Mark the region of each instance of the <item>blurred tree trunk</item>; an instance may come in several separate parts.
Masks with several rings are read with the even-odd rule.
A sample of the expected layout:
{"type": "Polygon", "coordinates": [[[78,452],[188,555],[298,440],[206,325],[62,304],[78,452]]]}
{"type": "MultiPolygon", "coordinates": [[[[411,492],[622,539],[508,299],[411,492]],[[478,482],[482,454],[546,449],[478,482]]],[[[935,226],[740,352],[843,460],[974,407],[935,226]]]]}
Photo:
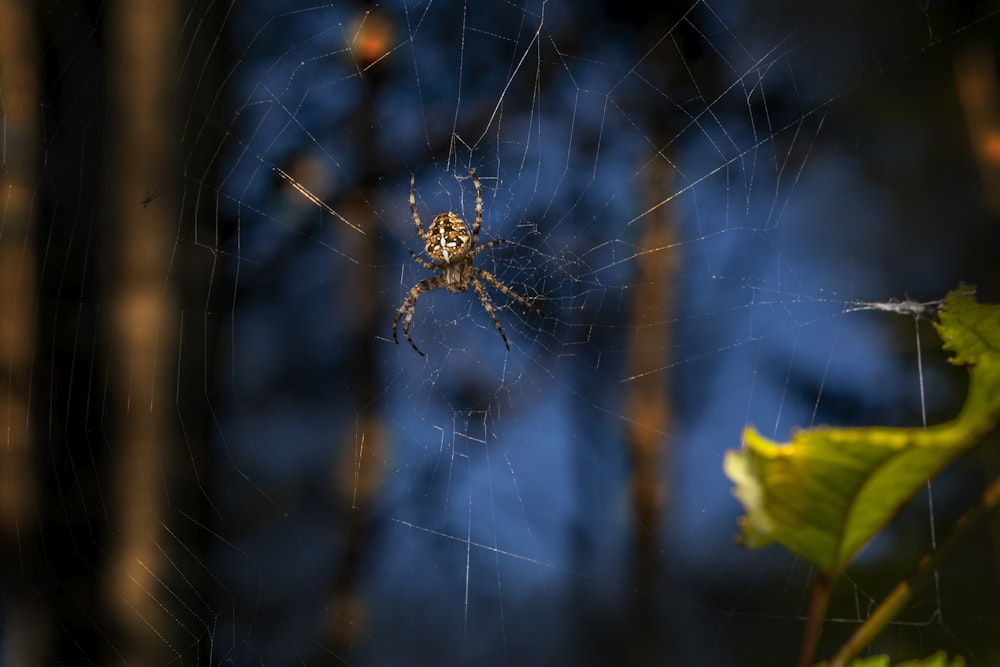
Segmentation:
{"type": "Polygon", "coordinates": [[[984,184],[984,203],[993,215],[1000,215],[1000,92],[998,88],[996,63],[992,45],[968,41],[957,53],[955,61],[957,87],[973,152],[977,159],[984,184]]]}
{"type": "MultiPolygon", "coordinates": [[[[995,51],[990,43],[969,40],[957,51],[955,61],[956,83],[973,154],[976,156],[983,182],[983,203],[992,216],[1000,216],[1000,87],[998,83],[995,51]]],[[[1000,454],[995,447],[980,447],[987,479],[1000,475],[1000,454]]],[[[990,534],[994,552],[1000,553],[1000,520],[993,520],[990,534]]],[[[994,562],[994,574],[1000,578],[1000,559],[994,562]]]]}
{"type": "Polygon", "coordinates": [[[625,395],[626,439],[631,459],[630,493],[635,526],[633,585],[636,592],[630,625],[633,636],[631,664],[659,664],[662,658],[656,645],[656,637],[662,634],[653,604],[660,579],[658,568],[665,491],[663,486],[666,470],[666,440],[671,421],[671,401],[668,388],[669,366],[671,362],[672,326],[677,268],[674,209],[670,202],[663,203],[663,193],[672,192],[671,165],[655,159],[646,167],[641,200],[653,208],[645,215],[636,250],[638,271],[633,283],[629,330],[631,334],[627,372],[630,378],[625,395]]]}
{"type": "MultiPolygon", "coordinates": [[[[629,351],[626,372],[630,379],[625,397],[626,439],[631,457],[631,495],[635,524],[634,605],[632,611],[631,665],[671,664],[675,649],[671,635],[684,631],[682,619],[669,618],[659,606],[660,594],[669,583],[671,573],[661,570],[665,520],[673,443],[669,438],[674,418],[670,384],[674,342],[674,321],[680,260],[675,177],[680,179],[677,130],[689,121],[689,112],[671,107],[639,105],[658,155],[644,166],[639,201],[645,206],[636,247],[637,272],[633,280],[629,351]]],[[[635,5],[618,8],[637,25],[639,50],[643,55],[638,70],[647,84],[680,100],[711,100],[722,91],[716,74],[721,62],[703,49],[704,33],[697,25],[698,16],[691,5],[670,0],[654,7],[635,5]],[[664,39],[663,26],[671,26],[668,39],[664,39]]]]}
{"type": "Polygon", "coordinates": [[[107,6],[108,35],[107,72],[109,92],[108,146],[110,167],[105,191],[107,212],[105,233],[109,272],[105,285],[110,305],[110,358],[112,397],[108,410],[110,436],[114,445],[116,471],[104,478],[112,482],[113,535],[103,589],[104,602],[113,621],[113,659],[132,665],[162,665],[181,655],[178,647],[192,641],[181,634],[174,608],[178,606],[170,584],[176,577],[169,553],[167,506],[173,496],[183,495],[177,480],[178,456],[184,445],[176,426],[174,401],[179,340],[178,297],[170,272],[184,269],[171,266],[180,198],[176,175],[181,173],[177,146],[180,128],[174,55],[182,16],[177,2],[170,0],[117,0],[107,6]],[[161,196],[151,201],[153,186],[161,196]]]}
{"type": "Polygon", "coordinates": [[[2,163],[0,167],[0,546],[0,568],[6,608],[1,612],[6,624],[0,663],[7,665],[44,664],[50,662],[51,620],[32,583],[39,556],[37,491],[36,446],[33,409],[31,405],[32,369],[36,334],[37,262],[34,246],[39,202],[37,196],[40,102],[40,53],[34,3],[29,0],[0,0],[0,100],[4,129],[2,163]]]}
{"type": "MultiPolygon", "coordinates": [[[[329,634],[336,655],[346,656],[359,649],[359,638],[363,637],[368,617],[359,588],[365,558],[371,547],[374,499],[381,485],[387,438],[381,414],[373,409],[379,402],[380,384],[375,345],[385,321],[379,319],[381,298],[378,267],[383,264],[371,209],[383,171],[371,151],[366,151],[357,195],[343,204],[347,219],[359,224],[366,233],[362,235],[338,223],[335,232],[343,238],[338,247],[351,247],[351,255],[359,258],[349,282],[355,288],[335,294],[337,308],[355,313],[353,356],[348,368],[348,390],[358,416],[352,433],[344,434],[337,448],[343,455],[336,461],[334,511],[341,530],[342,554],[331,594],[329,634]],[[344,304],[343,299],[354,299],[354,303],[344,304]]],[[[372,8],[359,11],[350,51],[355,65],[364,72],[364,94],[354,116],[354,132],[364,146],[376,146],[375,128],[372,119],[377,117],[378,97],[384,86],[384,77],[376,63],[388,50],[394,29],[389,19],[372,8]]]]}

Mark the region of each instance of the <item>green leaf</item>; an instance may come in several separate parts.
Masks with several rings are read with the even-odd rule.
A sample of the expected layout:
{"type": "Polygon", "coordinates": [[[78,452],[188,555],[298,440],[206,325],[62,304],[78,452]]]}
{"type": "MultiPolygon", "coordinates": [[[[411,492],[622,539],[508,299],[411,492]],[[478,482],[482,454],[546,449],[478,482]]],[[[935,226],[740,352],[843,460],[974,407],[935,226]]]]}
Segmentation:
{"type": "Polygon", "coordinates": [[[777,542],[832,576],[840,573],[861,548],[932,478],[994,426],[1000,415],[1000,306],[977,304],[973,288],[964,286],[950,293],[943,303],[936,326],[953,363],[970,367],[970,386],[961,414],[949,422],[928,428],[864,427],[856,428],[819,427],[795,432],[790,443],[774,443],[749,426],[744,432],[742,450],[726,452],[724,471],[735,484],[734,494],[742,503],[747,514],[740,520],[743,545],[754,550],[777,542]]]}
{"type": "MultiPolygon", "coordinates": [[[[950,660],[944,652],[938,652],[926,658],[898,663],[892,667],[965,667],[965,660],[961,657],[956,657],[950,660]]],[[[857,659],[849,663],[848,667],[891,667],[890,657],[883,655],[878,655],[857,659]]],[[[826,667],[827,663],[820,663],[815,667],[826,667]]]]}

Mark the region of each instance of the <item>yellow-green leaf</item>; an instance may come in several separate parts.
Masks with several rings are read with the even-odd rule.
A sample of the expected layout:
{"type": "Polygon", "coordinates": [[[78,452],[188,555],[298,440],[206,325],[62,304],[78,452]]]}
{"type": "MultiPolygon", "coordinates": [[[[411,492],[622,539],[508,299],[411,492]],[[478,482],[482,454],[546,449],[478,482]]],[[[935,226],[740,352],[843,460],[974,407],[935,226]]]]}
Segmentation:
{"type": "Polygon", "coordinates": [[[1000,306],[977,304],[972,287],[963,287],[949,294],[943,303],[936,327],[954,363],[969,366],[970,388],[960,415],[949,422],[927,428],[867,427],[844,428],[822,427],[795,432],[790,443],[773,443],[749,426],[744,432],[742,450],[726,452],[724,471],[735,484],[734,494],[742,503],[747,514],[741,518],[742,543],[749,548],[760,548],[776,542],[831,574],[839,573],[861,549],[930,479],[995,425],[1000,414],[1000,306]]]}
{"type": "MultiPolygon", "coordinates": [[[[965,662],[962,657],[948,658],[944,652],[938,652],[926,658],[911,660],[893,665],[887,655],[879,655],[856,659],[850,663],[848,667],[893,667],[965,667],[965,662]]],[[[826,667],[827,663],[820,663],[815,667],[826,667]]]]}

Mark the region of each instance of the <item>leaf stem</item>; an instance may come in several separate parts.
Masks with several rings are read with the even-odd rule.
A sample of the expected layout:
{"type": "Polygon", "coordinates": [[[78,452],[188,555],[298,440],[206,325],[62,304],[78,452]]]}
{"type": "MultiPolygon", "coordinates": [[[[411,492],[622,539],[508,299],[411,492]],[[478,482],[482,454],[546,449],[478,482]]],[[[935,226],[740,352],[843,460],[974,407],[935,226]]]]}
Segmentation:
{"type": "Polygon", "coordinates": [[[876,636],[896,617],[917,590],[957,544],[963,540],[973,527],[992,512],[1000,503],[1000,476],[998,476],[983,493],[979,502],[964,513],[957,521],[952,532],[937,550],[926,553],[920,560],[912,574],[894,588],[840,649],[830,662],[828,667],[843,667],[873,641],[876,636]]]}
{"type": "Polygon", "coordinates": [[[803,636],[798,663],[798,667],[809,667],[813,662],[822,630],[831,593],[833,580],[829,574],[824,572],[819,575],[813,585],[809,605],[807,621],[803,631],[803,636]]]}

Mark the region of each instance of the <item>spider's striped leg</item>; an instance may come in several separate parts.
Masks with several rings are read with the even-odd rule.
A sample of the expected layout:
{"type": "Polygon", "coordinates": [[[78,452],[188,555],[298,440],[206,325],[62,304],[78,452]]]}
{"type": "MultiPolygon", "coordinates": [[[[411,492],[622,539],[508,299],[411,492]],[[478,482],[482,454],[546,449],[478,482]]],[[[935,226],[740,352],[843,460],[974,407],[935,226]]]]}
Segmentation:
{"type": "Polygon", "coordinates": [[[413,260],[415,261],[424,268],[428,270],[440,270],[442,267],[427,261],[420,257],[415,253],[411,250],[409,252],[413,260]]]}
{"type": "Polygon", "coordinates": [[[490,285],[494,287],[504,294],[525,306],[531,309],[539,315],[544,317],[544,313],[531,301],[525,297],[517,293],[499,281],[494,275],[483,269],[476,267],[472,267],[471,271],[476,275],[487,281],[490,285]]]}
{"type": "Polygon", "coordinates": [[[474,256],[480,252],[486,249],[506,242],[506,239],[496,239],[479,246],[475,246],[472,251],[471,256],[474,256]]]}
{"type": "Polygon", "coordinates": [[[424,235],[420,218],[416,206],[414,190],[415,186],[415,176],[411,173],[411,180],[409,197],[409,201],[411,210],[411,214],[417,228],[418,236],[422,238],[424,235]]]}
{"type": "Polygon", "coordinates": [[[470,168],[469,173],[473,181],[476,193],[476,214],[471,237],[471,245],[474,247],[477,241],[481,225],[483,213],[482,206],[481,184],[475,174],[475,169],[470,168]]]}
{"type": "Polygon", "coordinates": [[[508,351],[510,350],[510,345],[489,298],[481,283],[474,277],[470,277],[470,281],[478,295],[485,310],[491,318],[502,338],[508,351]]]}
{"type": "Polygon", "coordinates": [[[443,278],[440,276],[435,276],[419,282],[411,288],[399,309],[393,319],[393,336],[394,340],[398,345],[397,331],[397,327],[399,320],[405,312],[406,314],[403,325],[403,332],[405,337],[416,352],[425,357],[423,352],[415,345],[409,333],[410,324],[415,311],[415,304],[418,297],[425,292],[431,290],[441,287],[445,285],[443,278]]]}

